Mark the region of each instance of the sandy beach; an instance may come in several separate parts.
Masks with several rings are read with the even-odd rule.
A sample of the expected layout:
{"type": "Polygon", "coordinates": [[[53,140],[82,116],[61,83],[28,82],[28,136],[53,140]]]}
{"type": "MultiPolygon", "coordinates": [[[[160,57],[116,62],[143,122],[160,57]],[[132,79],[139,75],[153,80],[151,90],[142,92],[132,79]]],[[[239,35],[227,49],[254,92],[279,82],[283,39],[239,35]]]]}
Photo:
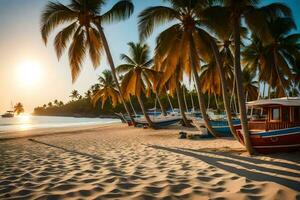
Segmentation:
{"type": "Polygon", "coordinates": [[[0,199],[194,199],[198,200],[207,199],[233,199],[251,199],[255,200],[266,199],[276,199],[281,200],[300,199],[300,152],[285,154],[263,155],[249,157],[240,144],[232,139],[209,139],[198,141],[178,139],[178,129],[153,130],[128,127],[122,124],[112,124],[99,127],[85,128],[81,130],[54,130],[44,131],[43,134],[29,133],[23,138],[4,140],[0,140],[0,199]],[[49,135],[43,135],[53,132],[49,135]]]}

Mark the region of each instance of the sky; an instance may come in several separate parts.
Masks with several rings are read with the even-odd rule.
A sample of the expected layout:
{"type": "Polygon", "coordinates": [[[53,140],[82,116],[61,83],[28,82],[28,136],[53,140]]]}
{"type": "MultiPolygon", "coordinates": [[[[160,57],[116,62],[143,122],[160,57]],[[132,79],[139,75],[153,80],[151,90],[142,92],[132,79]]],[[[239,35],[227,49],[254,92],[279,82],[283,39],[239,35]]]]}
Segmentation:
{"type": "MultiPolygon", "coordinates": [[[[41,12],[47,3],[47,0],[0,0],[0,25],[1,29],[0,34],[0,111],[1,113],[11,108],[11,104],[22,102],[26,112],[31,113],[34,107],[45,104],[56,99],[66,102],[70,100],[69,95],[74,88],[82,95],[89,89],[92,84],[96,83],[98,77],[104,69],[110,69],[105,57],[103,57],[101,64],[95,71],[88,59],[84,62],[82,70],[80,75],[76,82],[72,85],[70,70],[66,52],[58,62],[53,46],[53,33],[47,46],[43,43],[40,32],[40,18],[41,12]]],[[[121,64],[120,57],[120,53],[127,53],[128,48],[127,43],[131,41],[138,42],[137,17],[140,12],[147,7],[162,4],[162,0],[133,0],[135,7],[134,14],[127,21],[104,26],[104,30],[116,65],[121,64]]],[[[291,7],[299,30],[300,24],[300,0],[279,0],[283,3],[291,7]]],[[[158,34],[164,27],[162,26],[155,31],[147,41],[152,50],[155,46],[155,39],[158,34]]],[[[107,0],[108,2],[104,9],[110,8],[118,0],[107,0]]],[[[274,0],[262,0],[262,5],[274,2],[274,0]]],[[[59,0],[60,3],[68,4],[69,0],[59,0]]]]}

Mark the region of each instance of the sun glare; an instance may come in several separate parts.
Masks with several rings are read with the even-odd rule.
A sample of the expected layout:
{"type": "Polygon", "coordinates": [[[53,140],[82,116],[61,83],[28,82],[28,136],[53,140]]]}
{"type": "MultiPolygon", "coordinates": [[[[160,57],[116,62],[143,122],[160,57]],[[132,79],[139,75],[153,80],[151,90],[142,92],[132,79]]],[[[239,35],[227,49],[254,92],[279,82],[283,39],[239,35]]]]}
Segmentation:
{"type": "Polygon", "coordinates": [[[30,86],[31,87],[35,85],[40,81],[41,71],[40,66],[37,62],[31,61],[26,61],[28,62],[24,62],[19,65],[17,70],[18,76],[17,78],[22,85],[28,87],[30,86]]]}

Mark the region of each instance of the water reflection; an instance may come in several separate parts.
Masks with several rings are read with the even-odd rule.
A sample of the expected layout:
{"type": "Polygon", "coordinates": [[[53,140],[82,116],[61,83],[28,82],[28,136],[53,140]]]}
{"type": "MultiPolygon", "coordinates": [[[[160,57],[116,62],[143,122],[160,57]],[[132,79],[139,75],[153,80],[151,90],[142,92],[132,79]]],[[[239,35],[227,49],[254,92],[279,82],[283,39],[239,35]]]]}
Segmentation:
{"type": "Polygon", "coordinates": [[[21,131],[29,130],[31,127],[31,115],[26,113],[22,114],[21,114],[17,116],[16,117],[17,123],[20,124],[19,129],[21,131]]]}

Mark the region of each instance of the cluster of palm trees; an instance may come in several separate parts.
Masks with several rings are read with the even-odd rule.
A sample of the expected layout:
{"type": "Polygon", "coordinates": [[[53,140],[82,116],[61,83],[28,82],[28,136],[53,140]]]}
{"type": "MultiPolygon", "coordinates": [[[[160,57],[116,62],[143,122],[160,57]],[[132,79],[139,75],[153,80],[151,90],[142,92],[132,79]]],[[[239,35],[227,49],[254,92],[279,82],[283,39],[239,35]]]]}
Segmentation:
{"type": "MultiPolygon", "coordinates": [[[[43,12],[41,30],[43,38],[46,44],[51,31],[62,25],[66,26],[55,36],[54,45],[59,59],[67,47],[71,69],[72,78],[74,82],[80,73],[84,56],[88,54],[95,68],[99,66],[101,57],[105,53],[111,69],[111,84],[104,89],[105,84],[100,84],[100,90],[96,93],[95,100],[100,99],[105,102],[105,96],[110,96],[114,103],[120,101],[123,105],[128,115],[134,120],[126,103],[132,96],[136,96],[148,122],[151,126],[151,121],[147,116],[140,97],[141,93],[148,94],[151,90],[156,93],[158,100],[160,94],[167,92],[171,94],[179,90],[184,75],[194,83],[198,98],[198,103],[206,126],[213,135],[218,136],[209,123],[209,118],[206,112],[204,93],[214,94],[222,97],[227,117],[232,133],[236,134],[232,124],[231,107],[232,99],[236,100],[237,104],[236,108],[239,112],[245,141],[245,145],[249,153],[253,153],[249,138],[246,107],[246,97],[260,96],[253,84],[253,78],[258,76],[258,81],[269,88],[269,94],[276,92],[277,96],[286,96],[290,91],[299,92],[300,35],[291,33],[295,26],[291,11],[287,6],[279,3],[274,3],[259,8],[259,0],[215,0],[166,0],[167,4],[147,8],[139,14],[138,28],[141,42],[137,43],[129,43],[129,55],[122,54],[121,58],[124,63],[116,68],[104,32],[103,25],[127,19],[133,14],[134,4],[129,0],[120,0],[107,12],[102,13],[106,1],[98,0],[70,0],[70,5],[64,5],[58,2],[49,2],[43,12]],[[153,59],[149,55],[149,47],[143,43],[160,24],[166,24],[167,28],[158,35],[153,59]],[[250,80],[251,85],[243,83],[244,79],[250,80]],[[118,75],[122,75],[121,83],[118,75]]],[[[179,106],[182,110],[183,104],[179,97],[179,106]]]]}

